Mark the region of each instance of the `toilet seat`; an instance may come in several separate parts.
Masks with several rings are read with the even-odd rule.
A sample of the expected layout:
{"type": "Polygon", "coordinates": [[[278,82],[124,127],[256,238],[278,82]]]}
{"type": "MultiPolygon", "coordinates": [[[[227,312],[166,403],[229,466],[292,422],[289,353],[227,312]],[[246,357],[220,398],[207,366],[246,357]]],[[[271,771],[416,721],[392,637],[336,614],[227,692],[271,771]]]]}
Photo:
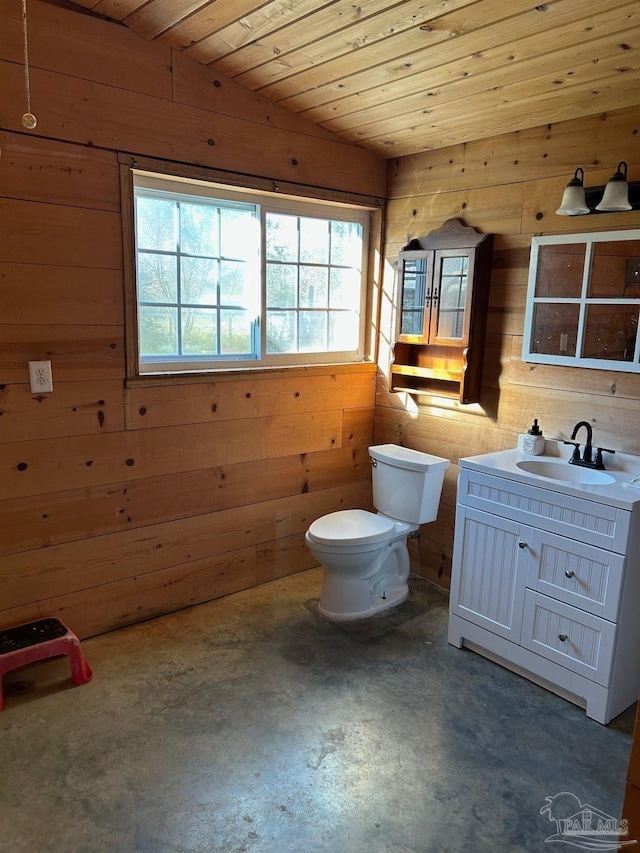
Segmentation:
{"type": "Polygon", "coordinates": [[[310,525],[308,532],[309,537],[314,541],[320,544],[331,545],[362,545],[385,541],[395,529],[395,522],[384,516],[359,509],[353,509],[334,512],[319,518],[310,525]]]}

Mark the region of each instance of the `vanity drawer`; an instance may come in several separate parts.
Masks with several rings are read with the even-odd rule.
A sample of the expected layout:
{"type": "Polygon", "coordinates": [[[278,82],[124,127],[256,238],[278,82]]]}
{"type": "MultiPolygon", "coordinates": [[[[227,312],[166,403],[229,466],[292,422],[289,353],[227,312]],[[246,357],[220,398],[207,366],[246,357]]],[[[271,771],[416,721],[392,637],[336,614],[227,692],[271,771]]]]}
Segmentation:
{"type": "Polygon", "coordinates": [[[507,518],[621,554],[625,554],[629,530],[631,513],[618,508],[505,478],[487,474],[462,467],[458,482],[458,503],[507,518]]]}
{"type": "Polygon", "coordinates": [[[528,546],[531,555],[527,570],[527,587],[613,622],[617,620],[625,561],[624,556],[544,531],[532,530],[529,537],[528,546]]]}
{"type": "Polygon", "coordinates": [[[526,590],[521,641],[520,645],[541,656],[607,687],[610,679],[616,628],[615,624],[531,590],[526,590]]]}

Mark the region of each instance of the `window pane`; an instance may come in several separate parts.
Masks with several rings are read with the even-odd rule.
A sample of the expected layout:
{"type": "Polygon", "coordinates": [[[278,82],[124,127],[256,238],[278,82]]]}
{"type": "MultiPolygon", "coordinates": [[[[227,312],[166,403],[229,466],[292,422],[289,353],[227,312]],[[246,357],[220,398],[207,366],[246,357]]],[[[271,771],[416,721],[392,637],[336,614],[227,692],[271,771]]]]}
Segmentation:
{"type": "Polygon", "coordinates": [[[324,308],[328,307],[328,269],[325,267],[312,267],[300,266],[300,290],[299,301],[300,307],[317,307],[324,308]]]}
{"type": "Polygon", "coordinates": [[[251,291],[255,291],[258,286],[257,282],[251,280],[251,272],[254,268],[245,262],[237,261],[220,261],[220,302],[224,305],[234,305],[239,307],[248,308],[251,301],[251,291]]]}
{"type": "Polygon", "coordinates": [[[177,331],[177,309],[141,306],[139,312],[140,356],[148,356],[170,354],[177,354],[178,350],[177,331]]]}
{"type": "Polygon", "coordinates": [[[219,252],[218,239],[218,210],[213,205],[191,204],[182,202],[180,206],[180,251],[189,254],[217,256],[219,252]]]}
{"type": "Polygon", "coordinates": [[[357,311],[360,303],[360,276],[358,272],[354,270],[339,268],[332,268],[330,271],[330,305],[333,309],[338,308],[349,309],[357,311]]]}
{"type": "Polygon", "coordinates": [[[216,260],[190,258],[182,257],[181,262],[181,299],[183,303],[194,304],[206,304],[213,305],[217,303],[217,286],[216,277],[218,264],[216,260]]]}
{"type": "Polygon", "coordinates": [[[269,213],[266,216],[266,260],[298,261],[298,217],[289,215],[269,213]]]}
{"type": "Polygon", "coordinates": [[[224,354],[249,354],[252,350],[252,323],[248,312],[240,310],[222,310],[220,322],[220,351],[224,354]]]}
{"type": "Polygon", "coordinates": [[[466,274],[468,270],[468,256],[462,257],[451,257],[443,258],[442,263],[442,276],[461,276],[466,274]]]}
{"type": "Polygon", "coordinates": [[[640,294],[638,275],[634,275],[634,270],[639,269],[640,261],[638,257],[639,245],[637,241],[618,241],[595,243],[593,249],[593,257],[589,288],[589,296],[599,298],[638,298],[640,294]]]}
{"type": "Polygon", "coordinates": [[[298,352],[318,352],[328,349],[327,332],[327,312],[309,311],[301,311],[299,315],[299,341],[298,352]]]}
{"type": "Polygon", "coordinates": [[[588,306],[583,354],[584,358],[604,359],[622,361],[633,361],[638,325],[638,305],[616,305],[598,304],[588,306]]]}
{"type": "Polygon", "coordinates": [[[533,322],[533,332],[531,344],[531,351],[535,353],[568,356],[576,356],[577,332],[580,306],[578,304],[540,303],[535,306],[533,322]]]}
{"type": "Polygon", "coordinates": [[[296,311],[267,312],[267,352],[271,354],[280,353],[289,353],[297,351],[296,342],[296,311]]]}
{"type": "Polygon", "coordinates": [[[446,308],[458,308],[464,306],[466,295],[466,277],[459,277],[447,276],[442,279],[441,285],[440,296],[441,304],[446,308]]]}
{"type": "Polygon", "coordinates": [[[453,258],[444,258],[442,262],[442,276],[440,286],[440,303],[437,318],[437,335],[442,338],[458,339],[462,337],[464,322],[464,309],[467,290],[468,258],[455,257],[453,258]]]}
{"type": "Polygon", "coordinates": [[[217,342],[217,311],[213,309],[196,309],[186,308],[181,310],[182,326],[182,354],[216,354],[217,342]]]}
{"type": "Polygon", "coordinates": [[[585,255],[585,244],[562,244],[560,245],[549,245],[540,247],[538,257],[538,267],[535,296],[543,297],[556,297],[577,298],[581,297],[585,255]]]}
{"type": "Polygon", "coordinates": [[[362,258],[362,243],[363,229],[359,223],[331,221],[331,264],[350,266],[360,271],[362,258]]]}
{"type": "Polygon", "coordinates": [[[168,251],[176,251],[177,245],[177,206],[176,202],[166,199],[140,197],[136,198],[136,238],[138,249],[152,249],[168,251]]]}
{"type": "Polygon", "coordinates": [[[266,272],[267,276],[267,308],[295,308],[297,304],[297,266],[282,264],[268,263],[266,272]]]}
{"type": "Polygon", "coordinates": [[[237,210],[220,208],[220,251],[221,257],[235,259],[251,260],[257,258],[259,251],[259,226],[253,210],[237,210]]]}
{"type": "Polygon", "coordinates": [[[441,308],[438,315],[437,335],[441,338],[445,338],[458,339],[462,337],[464,312],[463,309],[453,309],[441,308]]]}
{"type": "Polygon", "coordinates": [[[321,219],[301,217],[299,226],[300,230],[300,261],[310,263],[328,264],[329,260],[329,222],[325,220],[321,219]]]}
{"type": "Polygon", "coordinates": [[[329,314],[329,350],[334,351],[351,351],[358,349],[359,331],[359,315],[355,312],[342,311],[338,312],[332,310],[329,314]]]}
{"type": "Polygon", "coordinates": [[[138,275],[139,297],[141,302],[177,303],[177,256],[146,253],[140,252],[138,256],[138,275]]]}

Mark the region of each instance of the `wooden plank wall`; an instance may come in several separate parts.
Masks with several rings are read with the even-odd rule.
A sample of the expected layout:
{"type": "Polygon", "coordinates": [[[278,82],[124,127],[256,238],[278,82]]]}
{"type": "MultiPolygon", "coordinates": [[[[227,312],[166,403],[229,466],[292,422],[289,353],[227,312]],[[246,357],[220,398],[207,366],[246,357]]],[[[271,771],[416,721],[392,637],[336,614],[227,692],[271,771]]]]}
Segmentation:
{"type": "Polygon", "coordinates": [[[304,543],[304,532],[313,518],[343,507],[368,507],[370,498],[370,468],[365,448],[372,442],[375,383],[374,364],[217,377],[208,382],[125,388],[122,237],[117,152],[123,151],[372,195],[385,195],[386,164],[158,44],[149,44],[121,26],[33,0],[29,4],[32,109],[39,119],[35,132],[25,133],[20,120],[25,108],[20,2],[4,3],[0,61],[2,92],[0,186],[0,627],[42,615],[58,615],[84,637],[268,581],[315,564],[304,543]],[[28,360],[52,361],[54,393],[33,395],[28,385],[28,360]]]}
{"type": "Polygon", "coordinates": [[[578,165],[585,169],[585,186],[605,185],[622,158],[628,162],[630,180],[640,180],[640,110],[628,109],[442,149],[389,162],[387,234],[383,288],[380,359],[381,370],[376,405],[375,442],[392,441],[447,457],[453,462],[447,472],[438,521],[423,528],[421,539],[411,544],[413,570],[447,587],[450,577],[458,463],[460,457],[514,447],[519,433],[527,430],[533,418],[538,416],[546,436],[568,438],[575,422],[586,419],[593,424],[594,440],[600,445],[640,454],[640,375],[612,371],[525,364],[520,359],[531,238],[535,235],[640,227],[640,212],[574,217],[555,216],[564,188],[578,165]],[[393,265],[407,239],[428,233],[450,217],[458,217],[478,230],[495,234],[481,403],[468,407],[432,397],[417,398],[387,392],[387,379],[395,319],[396,287],[393,265]]]}

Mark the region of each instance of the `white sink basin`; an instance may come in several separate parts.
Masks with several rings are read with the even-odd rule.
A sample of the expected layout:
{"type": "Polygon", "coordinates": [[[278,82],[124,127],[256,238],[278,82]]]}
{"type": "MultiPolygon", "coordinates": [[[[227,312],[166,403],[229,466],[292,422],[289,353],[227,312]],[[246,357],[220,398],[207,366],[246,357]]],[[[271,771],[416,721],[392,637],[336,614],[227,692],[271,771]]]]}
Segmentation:
{"type": "Polygon", "coordinates": [[[530,456],[515,448],[460,459],[460,467],[491,476],[502,477],[567,497],[571,496],[626,510],[640,510],[640,488],[629,488],[636,477],[640,482],[640,455],[634,455],[621,451],[614,454],[603,451],[605,471],[568,464],[572,448],[559,439],[547,439],[544,456],[530,456]]]}
{"type": "Polygon", "coordinates": [[[529,459],[516,462],[517,467],[526,472],[548,479],[570,483],[588,485],[605,485],[615,482],[615,478],[603,471],[571,465],[565,460],[553,461],[546,459],[529,459]]]}

